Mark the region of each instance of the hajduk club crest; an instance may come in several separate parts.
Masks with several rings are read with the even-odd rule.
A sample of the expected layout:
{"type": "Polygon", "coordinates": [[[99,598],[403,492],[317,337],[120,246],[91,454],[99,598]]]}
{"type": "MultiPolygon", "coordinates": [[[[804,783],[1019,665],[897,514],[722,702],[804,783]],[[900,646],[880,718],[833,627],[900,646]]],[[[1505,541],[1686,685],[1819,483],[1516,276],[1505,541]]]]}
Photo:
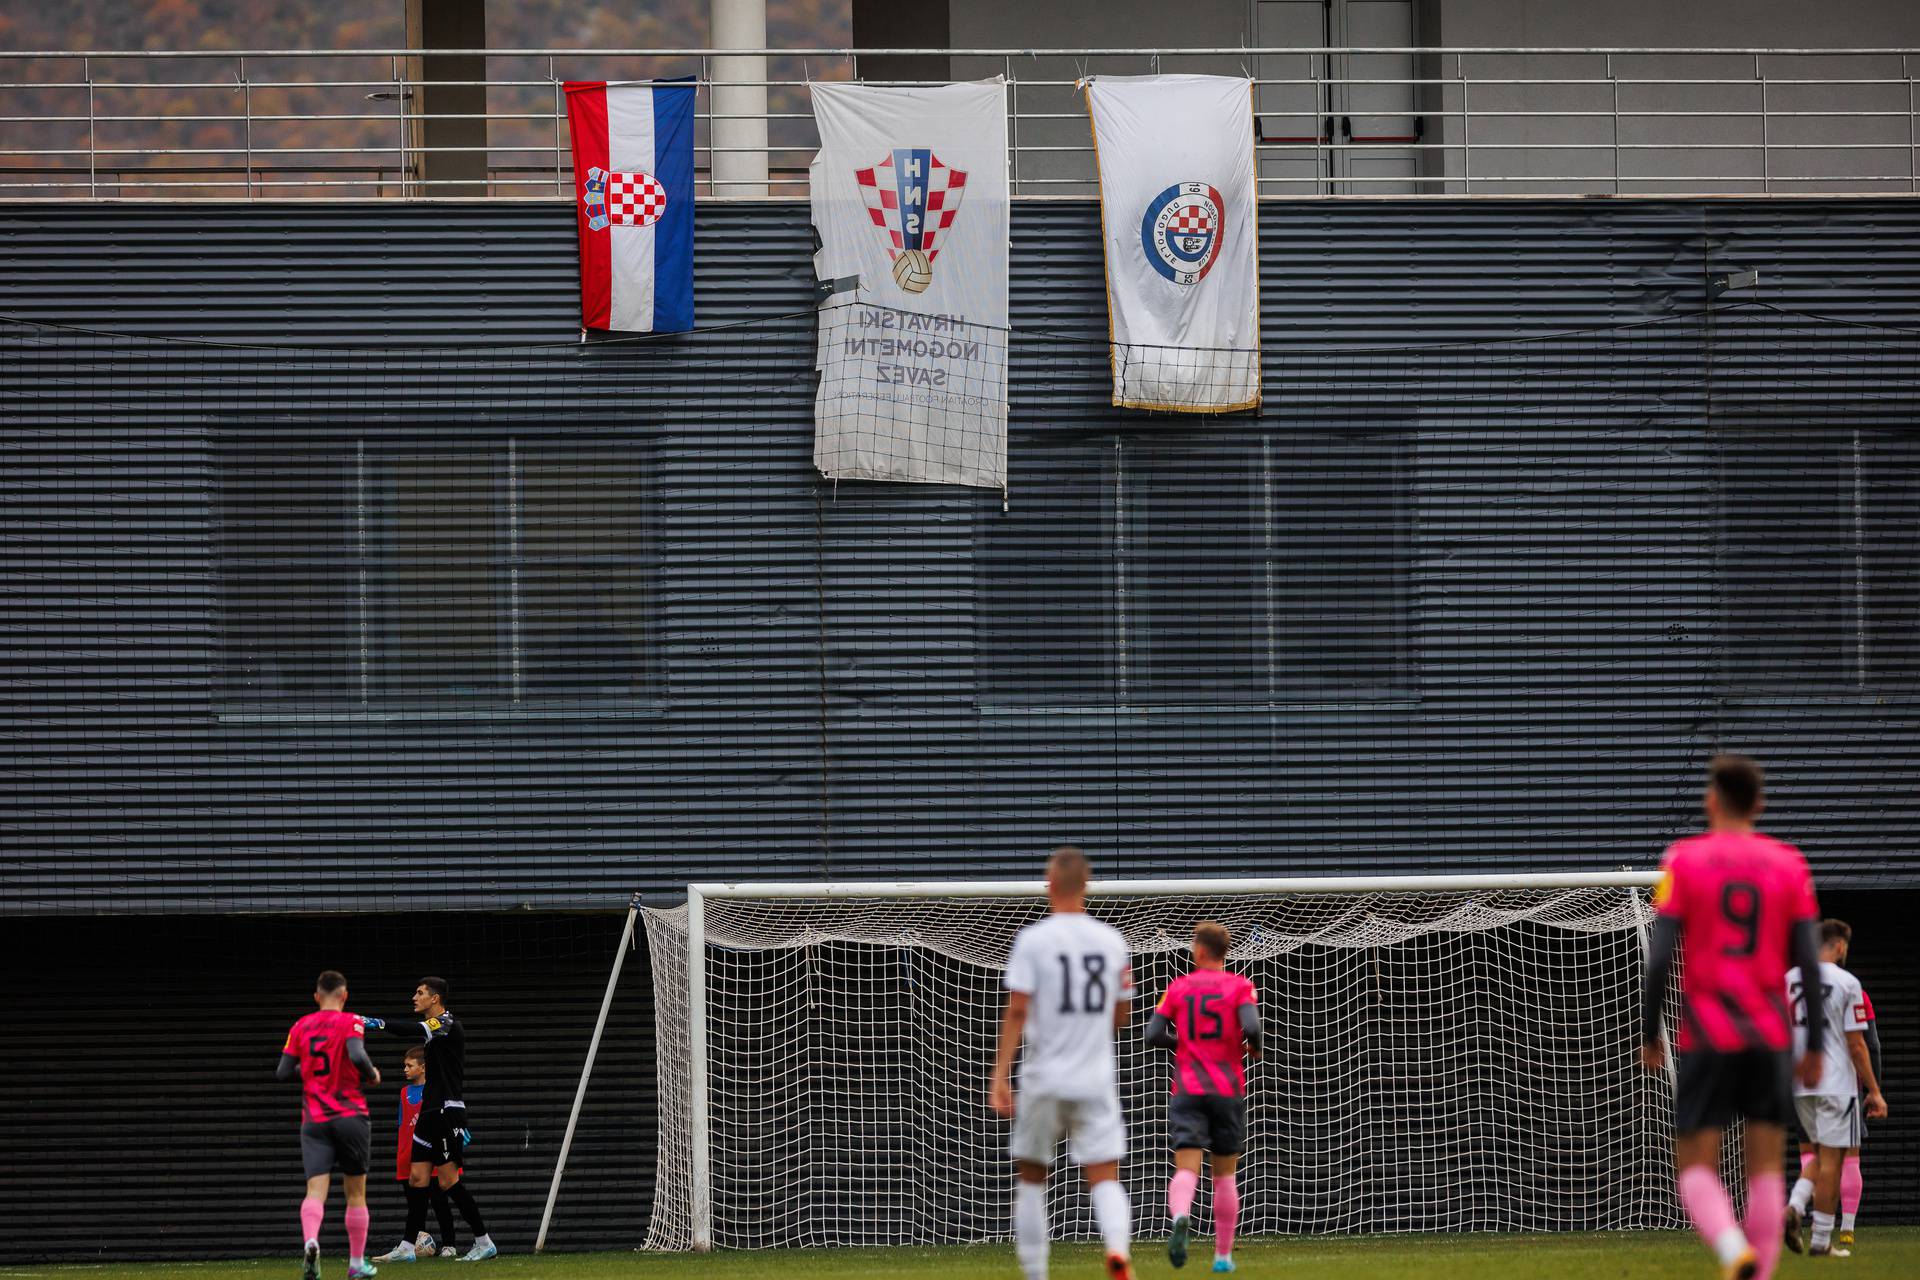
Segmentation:
{"type": "Polygon", "coordinates": [[[1194,285],[1208,274],[1220,252],[1225,204],[1217,188],[1203,182],[1181,182],[1170,186],[1148,203],[1141,227],[1142,244],[1148,263],[1166,279],[1183,286],[1194,285]]]}
{"type": "Polygon", "coordinates": [[[855,170],[855,177],[873,225],[886,234],[894,281],[904,292],[923,293],[932,282],[932,264],[940,252],[939,242],[956,218],[967,180],[966,172],[947,166],[927,148],[899,148],[871,167],[855,170]]]}
{"type": "Polygon", "coordinates": [[[588,216],[589,230],[604,231],[611,225],[646,227],[658,222],[665,212],[668,197],[664,187],[652,174],[612,172],[597,166],[589,167],[582,197],[588,216]]]}

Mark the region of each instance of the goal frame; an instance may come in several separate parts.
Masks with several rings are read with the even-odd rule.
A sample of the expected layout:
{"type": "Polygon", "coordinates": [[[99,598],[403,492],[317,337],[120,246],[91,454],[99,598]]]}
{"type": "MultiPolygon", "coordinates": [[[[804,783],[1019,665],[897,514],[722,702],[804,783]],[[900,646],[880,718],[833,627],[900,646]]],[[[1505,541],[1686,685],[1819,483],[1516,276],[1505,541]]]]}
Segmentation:
{"type": "MultiPolygon", "coordinates": [[[[712,1216],[708,1057],[706,907],[710,900],[868,900],[922,898],[1045,898],[1046,884],[1040,880],[973,881],[711,882],[688,885],[688,998],[691,1076],[689,1081],[693,1249],[703,1253],[712,1250],[712,1216]]],[[[1630,892],[1657,884],[1657,870],[1622,870],[1605,872],[1436,874],[1268,878],[1145,878],[1096,880],[1087,887],[1088,897],[1280,895],[1344,895],[1390,892],[1456,892],[1617,888],[1630,892]]],[[[591,1053],[582,1073],[581,1097],[592,1066],[591,1053]]],[[[1643,925],[1641,947],[1648,945],[1643,925]]]]}

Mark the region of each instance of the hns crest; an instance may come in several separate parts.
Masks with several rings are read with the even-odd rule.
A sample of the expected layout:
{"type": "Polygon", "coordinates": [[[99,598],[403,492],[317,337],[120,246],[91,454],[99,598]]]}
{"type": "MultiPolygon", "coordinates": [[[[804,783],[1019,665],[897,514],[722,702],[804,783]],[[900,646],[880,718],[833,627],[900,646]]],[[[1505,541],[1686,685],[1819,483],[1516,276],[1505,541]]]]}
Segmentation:
{"type": "Polygon", "coordinates": [[[905,293],[924,293],[932,281],[932,264],[940,252],[940,242],[955,220],[967,182],[967,172],[949,167],[927,148],[897,148],[872,167],[855,170],[855,177],[873,225],[886,234],[895,282],[905,293]]]}
{"type": "Polygon", "coordinates": [[[659,221],[667,206],[667,192],[652,174],[612,172],[594,165],[589,170],[582,197],[586,208],[589,230],[602,231],[615,224],[623,226],[649,226],[659,221]]]}
{"type": "Polygon", "coordinates": [[[1217,189],[1199,181],[1173,184],[1148,203],[1140,234],[1147,262],[1166,279],[1183,286],[1194,285],[1208,274],[1220,252],[1224,203],[1217,189]]]}

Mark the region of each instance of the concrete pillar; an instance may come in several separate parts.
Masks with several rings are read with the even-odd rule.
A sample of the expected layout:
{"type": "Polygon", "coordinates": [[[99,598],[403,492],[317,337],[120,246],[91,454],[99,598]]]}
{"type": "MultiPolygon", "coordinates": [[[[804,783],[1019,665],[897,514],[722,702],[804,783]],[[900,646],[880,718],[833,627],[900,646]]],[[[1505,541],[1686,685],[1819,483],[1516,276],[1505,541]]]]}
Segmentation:
{"type": "MultiPolygon", "coordinates": [[[[408,75],[413,82],[409,138],[416,151],[415,176],[425,181],[413,193],[432,197],[489,195],[486,106],[486,89],[480,84],[438,84],[434,81],[478,82],[486,78],[486,59],[480,56],[430,57],[410,57],[408,75]],[[451,147],[479,149],[454,151],[434,151],[451,147]],[[481,118],[448,119],[449,114],[481,118]]],[[[406,24],[409,49],[485,49],[485,0],[406,0],[406,24]]]]}
{"type": "MultiPolygon", "coordinates": [[[[763,56],[722,56],[713,58],[711,96],[713,115],[711,130],[714,195],[727,198],[760,197],[767,195],[767,59],[763,56]]],[[[766,48],[767,36],[765,0],[711,0],[711,40],[713,48],[766,48]]]]}

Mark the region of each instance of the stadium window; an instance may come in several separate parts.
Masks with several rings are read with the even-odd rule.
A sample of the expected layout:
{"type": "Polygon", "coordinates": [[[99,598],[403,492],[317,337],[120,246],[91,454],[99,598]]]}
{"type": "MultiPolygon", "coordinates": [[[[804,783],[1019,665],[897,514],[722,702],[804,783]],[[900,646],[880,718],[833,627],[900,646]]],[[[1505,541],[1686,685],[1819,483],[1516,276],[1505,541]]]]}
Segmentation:
{"type": "Polygon", "coordinates": [[[1404,441],[1393,436],[1182,431],[1061,439],[1035,432],[1013,449],[1012,510],[988,514],[983,549],[984,586],[978,603],[983,703],[1151,706],[1339,702],[1407,696],[1411,681],[1407,634],[1409,553],[1404,441]]]}
{"type": "Polygon", "coordinates": [[[507,440],[425,452],[357,442],[321,449],[236,449],[223,460],[223,687],[227,701],[284,710],[303,702],[319,709],[496,706],[557,701],[639,699],[650,695],[649,537],[642,453],[630,439],[583,444],[507,440]]]}
{"type": "Polygon", "coordinates": [[[1920,440],[1907,433],[1838,429],[1827,431],[1732,431],[1723,436],[1721,492],[1728,670],[1732,684],[1744,686],[1860,687],[1908,684],[1920,676],[1920,440]]]}

